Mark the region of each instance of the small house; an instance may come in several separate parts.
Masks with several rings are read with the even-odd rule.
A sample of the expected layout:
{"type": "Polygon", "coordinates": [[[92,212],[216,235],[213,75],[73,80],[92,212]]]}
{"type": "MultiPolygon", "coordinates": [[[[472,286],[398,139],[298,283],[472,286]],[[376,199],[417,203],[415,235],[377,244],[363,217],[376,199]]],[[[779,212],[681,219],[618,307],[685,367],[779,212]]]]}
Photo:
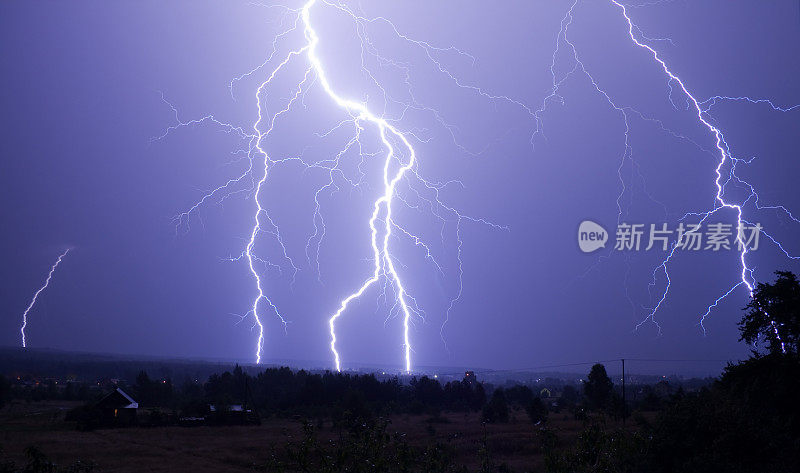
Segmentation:
{"type": "Polygon", "coordinates": [[[119,388],[117,388],[108,394],[95,403],[94,407],[102,420],[101,423],[105,425],[129,425],[135,423],[138,404],[132,397],[119,388]]]}

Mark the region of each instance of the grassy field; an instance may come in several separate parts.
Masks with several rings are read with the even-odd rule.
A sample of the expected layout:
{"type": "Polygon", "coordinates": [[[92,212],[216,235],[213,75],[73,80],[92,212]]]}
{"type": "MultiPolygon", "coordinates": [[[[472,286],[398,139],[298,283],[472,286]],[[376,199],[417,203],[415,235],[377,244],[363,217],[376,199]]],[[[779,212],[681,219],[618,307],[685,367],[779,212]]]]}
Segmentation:
{"type": "MultiPolygon", "coordinates": [[[[180,427],[105,429],[88,432],[77,431],[74,425],[64,421],[65,411],[79,404],[66,402],[16,403],[0,410],[0,444],[6,456],[20,464],[24,464],[24,448],[36,445],[54,462],[65,465],[77,460],[94,462],[98,472],[235,472],[260,470],[273,454],[281,455],[288,442],[297,444],[304,437],[300,420],[266,418],[260,426],[180,427]]],[[[483,426],[478,413],[461,414],[445,413],[438,422],[429,422],[430,416],[399,415],[391,417],[387,432],[403,434],[409,445],[423,447],[439,442],[452,451],[457,463],[468,466],[472,472],[477,469],[484,455],[478,454],[484,439],[493,462],[506,464],[515,472],[543,470],[543,455],[540,437],[523,412],[513,412],[509,423],[483,426]]],[[[567,414],[551,413],[548,425],[567,444],[584,426],[567,414]]],[[[326,421],[317,432],[320,442],[338,439],[341,433],[326,421]]]]}

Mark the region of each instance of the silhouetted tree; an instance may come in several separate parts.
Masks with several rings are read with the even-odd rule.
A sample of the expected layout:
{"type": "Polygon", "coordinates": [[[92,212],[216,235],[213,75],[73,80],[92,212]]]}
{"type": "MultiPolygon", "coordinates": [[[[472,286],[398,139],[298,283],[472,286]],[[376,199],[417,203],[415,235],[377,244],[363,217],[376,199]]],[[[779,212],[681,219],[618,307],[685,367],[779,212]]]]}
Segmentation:
{"type": "Polygon", "coordinates": [[[471,403],[470,407],[475,411],[480,410],[486,403],[486,395],[485,390],[482,384],[478,383],[475,387],[475,391],[471,397],[471,403]]]}
{"type": "Polygon", "coordinates": [[[530,387],[523,385],[515,385],[505,390],[506,398],[509,404],[518,406],[524,408],[526,408],[533,402],[534,398],[533,392],[530,387]]]}
{"type": "Polygon", "coordinates": [[[650,468],[643,470],[661,473],[680,472],[704,473],[727,472],[757,472],[786,473],[800,471],[800,451],[797,447],[800,428],[800,412],[797,408],[797,394],[800,390],[800,364],[796,355],[771,354],[755,357],[735,365],[729,365],[719,380],[709,388],[704,388],[699,392],[673,396],[654,423],[649,455],[650,468]]]}
{"type": "Polygon", "coordinates": [[[590,408],[595,409],[603,409],[609,407],[613,391],[613,384],[606,372],[604,365],[598,363],[593,365],[583,386],[585,396],[590,408]]]}
{"type": "Polygon", "coordinates": [[[164,407],[173,404],[174,400],[174,394],[172,384],[168,378],[160,381],[152,380],[145,371],[140,371],[136,378],[136,381],[133,387],[134,396],[140,404],[146,407],[154,407],[159,406],[164,407]]]}
{"type": "Polygon", "coordinates": [[[646,411],[654,411],[658,410],[661,406],[661,399],[655,392],[651,386],[647,385],[641,388],[643,396],[642,400],[639,403],[639,409],[646,411]]]}
{"type": "Polygon", "coordinates": [[[361,430],[374,421],[373,413],[369,408],[366,402],[363,392],[353,389],[349,389],[342,399],[341,406],[335,412],[333,419],[334,425],[341,426],[356,432],[361,430]]]}
{"type": "Polygon", "coordinates": [[[776,271],[777,278],[774,284],[759,283],[750,302],[745,309],[749,311],[738,324],[742,340],[749,344],[756,345],[765,340],[768,352],[774,353],[798,352],[798,344],[800,340],[800,283],[794,273],[783,271],[776,271]]]}
{"type": "Polygon", "coordinates": [[[11,391],[11,385],[9,381],[0,373],[0,408],[2,408],[8,400],[10,400],[12,392],[11,391]]]}
{"type": "Polygon", "coordinates": [[[472,397],[474,394],[474,390],[471,384],[461,381],[454,381],[446,383],[443,390],[444,402],[445,407],[454,411],[467,411],[471,409],[472,397]]]}
{"type": "Polygon", "coordinates": [[[559,399],[559,404],[565,407],[570,407],[574,406],[577,402],[579,397],[579,393],[577,389],[572,385],[564,385],[561,395],[559,399]]]}
{"type": "Polygon", "coordinates": [[[490,400],[484,407],[482,413],[482,421],[489,423],[507,422],[509,418],[509,412],[508,405],[504,390],[499,388],[494,391],[490,400]]]}
{"type": "Polygon", "coordinates": [[[136,378],[135,384],[133,388],[135,397],[142,406],[154,406],[156,403],[156,396],[154,384],[145,371],[140,371],[136,378]]]}
{"type": "Polygon", "coordinates": [[[800,411],[797,407],[797,394],[800,390],[800,357],[797,353],[798,335],[798,315],[800,311],[800,284],[792,273],[778,271],[776,284],[759,284],[739,325],[742,340],[751,344],[766,340],[769,353],[765,355],[754,354],[749,360],[727,366],[719,381],[697,393],[684,393],[680,389],[670,400],[653,425],[647,471],[662,473],[679,471],[698,473],[766,471],[776,473],[800,471],[800,451],[797,434],[800,430],[800,411]]]}
{"type": "Polygon", "coordinates": [[[428,407],[437,408],[441,405],[444,395],[444,393],[439,382],[426,376],[422,376],[420,379],[414,378],[410,382],[412,389],[412,395],[415,399],[415,400],[428,407]]]}
{"type": "Polygon", "coordinates": [[[536,424],[537,423],[546,421],[548,412],[547,408],[541,398],[537,397],[532,399],[528,406],[527,405],[526,411],[532,423],[536,424]]]}

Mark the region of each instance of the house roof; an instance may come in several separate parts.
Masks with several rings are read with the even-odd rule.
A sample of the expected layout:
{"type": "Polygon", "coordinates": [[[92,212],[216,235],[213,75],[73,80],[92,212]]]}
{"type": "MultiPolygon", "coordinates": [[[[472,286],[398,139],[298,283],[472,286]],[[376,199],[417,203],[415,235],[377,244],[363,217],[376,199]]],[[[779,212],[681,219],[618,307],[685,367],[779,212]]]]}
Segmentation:
{"type": "Polygon", "coordinates": [[[97,403],[98,406],[128,409],[138,409],[138,403],[129,395],[119,388],[116,389],[100,399],[97,403]]]}

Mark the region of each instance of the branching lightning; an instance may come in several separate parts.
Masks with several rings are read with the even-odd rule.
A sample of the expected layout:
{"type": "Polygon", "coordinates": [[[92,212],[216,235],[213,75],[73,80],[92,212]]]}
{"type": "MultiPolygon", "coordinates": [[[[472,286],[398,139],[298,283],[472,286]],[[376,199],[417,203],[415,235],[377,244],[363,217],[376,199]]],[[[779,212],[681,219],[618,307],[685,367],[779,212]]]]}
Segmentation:
{"type": "Polygon", "coordinates": [[[438,47],[405,35],[389,20],[383,17],[366,18],[338,1],[309,0],[299,9],[275,5],[283,14],[279,22],[281,30],[274,36],[268,56],[261,64],[230,82],[230,92],[234,97],[234,86],[244,79],[258,75],[280,56],[281,44],[300,32],[305,41],[289,51],[256,90],[257,119],[250,130],[220,121],[212,115],[189,121],[181,120],[175,107],[167,102],[175,114],[176,123],[155,139],[161,139],[179,128],[209,123],[241,139],[247,146],[239,152],[250,161],[246,170],[206,193],[193,205],[175,217],[176,228],[188,225],[190,217],[203,205],[221,202],[237,193],[246,193],[255,203],[254,224],[246,246],[239,256],[228,258],[233,261],[245,260],[256,284],[257,294],[249,311],[242,318],[252,316],[258,336],[255,353],[257,363],[262,359],[265,326],[260,308],[265,303],[286,329],[288,323],[266,291],[260,264],[281,270],[287,265],[292,271],[292,281],[300,269],[290,256],[277,224],[270,216],[260,197],[270,172],[278,165],[296,165],[305,170],[322,171],[329,179],[314,192],[313,232],[305,244],[306,259],[320,281],[320,249],[326,236],[326,229],[321,198],[327,193],[338,191],[343,183],[354,188],[368,185],[363,168],[367,159],[382,156],[382,191],[373,203],[369,221],[372,271],[355,290],[340,301],[338,309],[327,318],[334,367],[337,371],[343,368],[337,344],[336,324],[351,304],[374,286],[379,288],[378,301],[393,299],[386,321],[396,315],[401,318],[403,343],[402,350],[403,369],[409,373],[412,369],[411,329],[415,320],[424,321],[424,312],[409,292],[400,273],[401,265],[392,251],[392,242],[397,239],[405,239],[424,251],[424,256],[440,274],[444,273],[443,265],[434,257],[430,245],[395,218],[394,208],[399,205],[430,212],[440,222],[443,242],[446,224],[455,227],[456,268],[457,291],[449,302],[440,333],[446,348],[445,327],[462,293],[463,262],[462,222],[472,222],[503,230],[508,229],[482,218],[470,217],[440,200],[440,192],[449,186],[464,186],[458,181],[436,182],[424,179],[418,171],[417,152],[413,144],[427,141],[414,130],[401,129],[399,123],[408,111],[428,113],[449,135],[458,150],[474,155],[479,154],[458,143],[455,128],[435,109],[418,102],[412,91],[409,65],[388,58],[378,52],[367,32],[368,25],[386,26],[395,37],[422,51],[434,68],[456,86],[491,101],[502,102],[521,109],[532,116],[532,111],[520,101],[467,84],[452,74],[436,56],[441,53],[451,53],[474,62],[475,58],[455,47],[438,47]],[[324,140],[335,132],[352,127],[353,135],[332,158],[310,161],[301,156],[273,158],[262,145],[274,129],[277,120],[299,102],[305,107],[305,94],[314,86],[321,87],[325,94],[347,117],[327,131],[317,135],[324,140]],[[380,92],[384,101],[381,113],[375,112],[364,102],[347,98],[339,93],[329,79],[318,47],[322,41],[311,20],[323,6],[345,15],[354,23],[361,45],[361,71],[380,92]],[[263,100],[274,80],[289,64],[304,59],[308,67],[293,95],[279,112],[267,115],[263,100]],[[381,64],[400,71],[410,100],[395,99],[370,71],[365,62],[365,56],[372,56],[381,64]],[[263,233],[270,234],[281,247],[285,263],[277,264],[256,255],[257,239],[263,233]],[[346,154],[355,150],[361,158],[356,177],[349,176],[341,167],[346,154]],[[376,129],[381,149],[372,152],[361,134],[368,128],[376,129]],[[392,118],[386,116],[388,105],[398,106],[401,112],[392,118]],[[240,188],[249,180],[253,183],[250,187],[240,188]],[[410,197],[422,204],[409,202],[410,197]]]}
{"type": "MultiPolygon", "coordinates": [[[[712,124],[709,112],[720,101],[732,101],[768,106],[774,111],[786,113],[799,109],[800,105],[780,106],[768,99],[756,99],[744,96],[733,97],[717,95],[704,100],[696,98],[678,75],[673,72],[654,47],[648,44],[658,41],[665,41],[674,44],[669,38],[648,38],[632,20],[628,12],[628,7],[645,5],[626,5],[616,0],[610,0],[611,4],[619,9],[626,25],[629,38],[635,46],[645,51],[661,69],[666,77],[670,100],[677,110],[672,94],[678,89],[685,98],[689,109],[693,110],[699,123],[710,133],[714,141],[714,150],[707,150],[692,140],[665,127],[661,121],[644,115],[631,107],[618,105],[591,75],[579,58],[576,46],[568,39],[568,31],[573,19],[573,12],[580,0],[575,0],[562,20],[551,65],[552,89],[537,112],[537,133],[542,131],[540,116],[551,100],[564,101],[559,92],[561,86],[574,72],[582,72],[613,109],[620,113],[625,126],[622,161],[618,169],[621,191],[617,199],[618,224],[623,214],[622,199],[626,192],[626,186],[621,171],[627,160],[638,169],[633,159],[629,139],[631,114],[638,115],[641,119],[654,122],[665,132],[676,138],[687,141],[703,151],[714,155],[717,162],[715,169],[715,201],[711,208],[703,211],[687,213],[681,220],[691,216],[699,218],[701,223],[721,210],[733,211],[736,216],[736,228],[753,224],[744,217],[745,207],[749,204],[757,210],[767,209],[782,213],[796,223],[800,222],[787,208],[781,205],[760,205],[758,194],[753,186],[736,175],[736,164],[751,162],[733,156],[720,128],[712,124]],[[570,47],[574,66],[562,77],[558,77],[555,71],[555,61],[562,42],[570,47]],[[726,185],[733,182],[749,189],[749,196],[739,203],[725,197],[726,185]]],[[[744,286],[751,297],[756,283],[752,269],[747,262],[748,250],[741,232],[735,230],[740,267],[739,280],[709,305],[698,322],[705,334],[704,322],[714,308],[738,288],[744,286]]],[[[647,322],[653,323],[661,334],[661,327],[656,319],[656,315],[669,294],[671,283],[669,267],[677,248],[673,246],[663,261],[654,270],[649,290],[656,286],[659,273],[666,281],[663,291],[644,319],[636,325],[637,329],[647,322]]],[[[788,258],[797,260],[800,256],[791,255],[781,243],[766,232],[761,231],[788,258]]],[[[651,200],[663,206],[649,194],[651,200]]]]}
{"type": "MultiPolygon", "coordinates": [[[[669,84],[676,83],[694,108],[698,119],[713,135],[719,158],[719,162],[715,169],[716,178],[714,183],[716,188],[715,201],[713,208],[702,213],[701,223],[721,209],[733,210],[736,215],[736,229],[741,228],[746,222],[743,216],[743,208],[751,199],[758,200],[758,196],[753,186],[735,176],[735,166],[739,160],[733,157],[721,130],[713,125],[707,117],[707,112],[716,101],[721,99],[742,100],[752,103],[768,103],[775,110],[787,112],[797,107],[783,108],[777,107],[768,100],[751,99],[746,97],[733,98],[716,96],[703,102],[708,104],[705,109],[701,103],[687,88],[684,83],[668,66],[655,49],[637,39],[633,30],[637,30],[624,5],[615,0],[610,1],[620,8],[628,26],[628,33],[632,41],[639,47],[649,52],[653,59],[658,63],[669,78],[669,84]],[[743,203],[732,202],[725,198],[725,185],[733,179],[746,184],[752,192],[743,203]],[[727,179],[723,182],[723,167],[728,163],[731,169],[727,179]]],[[[715,306],[743,283],[751,297],[756,283],[753,273],[753,269],[748,266],[746,258],[749,252],[741,231],[736,231],[736,238],[741,266],[740,281],[735,283],[727,292],[718,298],[710,305],[700,321],[701,326],[706,317],[715,306]]],[[[660,266],[668,280],[663,295],[648,317],[652,319],[669,292],[669,276],[667,265],[675,250],[674,246],[669,256],[660,266]]],[[[772,208],[784,210],[795,222],[799,222],[783,206],[773,206],[772,208]]],[[[779,340],[778,329],[774,327],[779,340]]]]}
{"type": "MultiPolygon", "coordinates": [[[[422,52],[428,63],[454,86],[486,100],[513,106],[529,116],[535,126],[531,141],[545,136],[543,116],[551,102],[565,102],[560,89],[569,78],[582,73],[624,123],[624,142],[617,170],[621,190],[616,199],[618,223],[627,213],[625,199],[633,199],[631,180],[635,179],[649,199],[666,210],[666,206],[648,193],[631,145],[631,123],[636,119],[655,124],[661,131],[715,157],[715,201],[709,209],[685,214],[705,220],[723,209],[735,213],[737,225],[750,224],[744,213],[747,207],[777,211],[800,223],[784,205],[762,205],[754,187],[736,175],[736,167],[750,162],[733,156],[719,127],[714,125],[709,113],[716,104],[724,101],[766,106],[779,113],[797,112],[800,106],[781,106],[768,99],[719,95],[699,100],[650,44],[674,44],[670,38],[649,38],[631,19],[627,8],[664,2],[660,0],[627,6],[616,0],[609,0],[610,6],[619,9],[630,40],[663,70],[670,102],[678,109],[673,97],[681,95],[697,120],[713,138],[714,146],[709,148],[666,126],[663,122],[617,100],[590,74],[569,34],[578,0],[574,0],[560,25],[550,66],[552,85],[538,108],[465,82],[447,68],[439,55],[449,53],[473,63],[476,58],[453,46],[441,47],[408,36],[385,17],[363,17],[338,0],[308,0],[301,7],[269,6],[282,12],[265,61],[229,82],[230,95],[235,98],[234,88],[243,80],[264,76],[254,95],[258,115],[251,127],[235,126],[211,115],[188,121],[181,120],[175,107],[167,102],[174,112],[176,121],[157,140],[180,128],[208,123],[243,141],[236,162],[246,160],[247,168],[213,189],[175,217],[176,229],[186,226],[199,208],[242,194],[254,202],[253,226],[243,250],[229,261],[245,261],[256,285],[256,295],[244,319],[251,316],[258,335],[254,357],[260,363],[264,350],[265,310],[275,314],[285,331],[288,323],[267,291],[264,269],[290,272],[292,284],[303,265],[296,262],[280,231],[280,223],[272,218],[262,194],[272,171],[279,166],[296,166],[304,171],[321,173],[327,180],[313,192],[312,230],[304,245],[306,263],[321,283],[320,252],[327,235],[324,199],[346,186],[356,189],[371,188],[365,168],[372,159],[382,162],[380,189],[368,217],[371,268],[356,288],[339,301],[336,310],[326,316],[334,368],[342,370],[337,324],[350,307],[370,290],[378,292],[378,302],[389,306],[386,321],[396,316],[401,319],[403,370],[412,371],[411,330],[416,322],[425,320],[424,312],[412,294],[393,243],[398,240],[410,242],[441,275],[450,268],[455,274],[456,289],[448,303],[440,333],[446,348],[445,328],[463,292],[462,223],[472,222],[498,229],[508,229],[482,218],[470,217],[443,201],[440,194],[450,186],[464,186],[460,181],[433,182],[420,175],[418,150],[425,141],[424,130],[401,126],[408,112],[428,114],[462,153],[479,154],[458,142],[456,129],[439,110],[418,101],[411,86],[411,65],[391,59],[380,53],[369,34],[368,27],[385,27],[397,39],[422,52]],[[299,106],[306,107],[306,94],[317,86],[343,116],[330,128],[316,135],[322,141],[349,129],[349,138],[329,157],[316,159],[300,156],[273,157],[266,143],[281,118],[299,106]],[[324,40],[314,26],[326,11],[344,15],[353,23],[361,46],[361,73],[379,93],[384,105],[377,107],[370,102],[346,97],[331,80],[320,50],[324,40]],[[443,242],[446,224],[452,230],[456,264],[450,266],[437,259],[430,246],[405,222],[398,222],[398,206],[428,212],[440,222],[443,242]],[[265,102],[277,77],[299,62],[305,70],[278,112],[268,112],[265,102]],[[396,99],[367,66],[367,58],[400,73],[408,99],[396,99]],[[280,261],[258,256],[259,237],[267,235],[280,247],[280,261]],[[735,184],[750,189],[750,195],[740,203],[726,196],[726,185],[735,184]],[[558,71],[557,56],[567,51],[572,65],[564,72],[558,71]],[[358,156],[355,175],[346,171],[344,163],[352,153],[358,156]],[[365,139],[371,131],[377,133],[377,144],[365,139]],[[622,175],[626,166],[632,170],[631,178],[622,175]]],[[[675,246],[652,272],[651,291],[664,279],[665,286],[636,328],[651,322],[662,332],[656,316],[671,290],[670,264],[676,253],[675,246]]],[[[741,270],[734,285],[709,305],[699,321],[701,327],[714,308],[742,285],[751,293],[756,284],[742,235],[736,233],[741,270]]],[[[789,258],[798,259],[770,234],[762,233],[789,258]]]]}
{"type": "Polygon", "coordinates": [[[39,296],[48,286],[57,268],[63,259],[69,252],[72,248],[68,248],[61,254],[59,256],[56,261],[51,267],[44,283],[35,293],[25,310],[22,317],[22,324],[20,329],[21,339],[21,343],[23,348],[27,347],[26,336],[25,331],[28,321],[27,317],[29,313],[34,306],[39,296]]]}

